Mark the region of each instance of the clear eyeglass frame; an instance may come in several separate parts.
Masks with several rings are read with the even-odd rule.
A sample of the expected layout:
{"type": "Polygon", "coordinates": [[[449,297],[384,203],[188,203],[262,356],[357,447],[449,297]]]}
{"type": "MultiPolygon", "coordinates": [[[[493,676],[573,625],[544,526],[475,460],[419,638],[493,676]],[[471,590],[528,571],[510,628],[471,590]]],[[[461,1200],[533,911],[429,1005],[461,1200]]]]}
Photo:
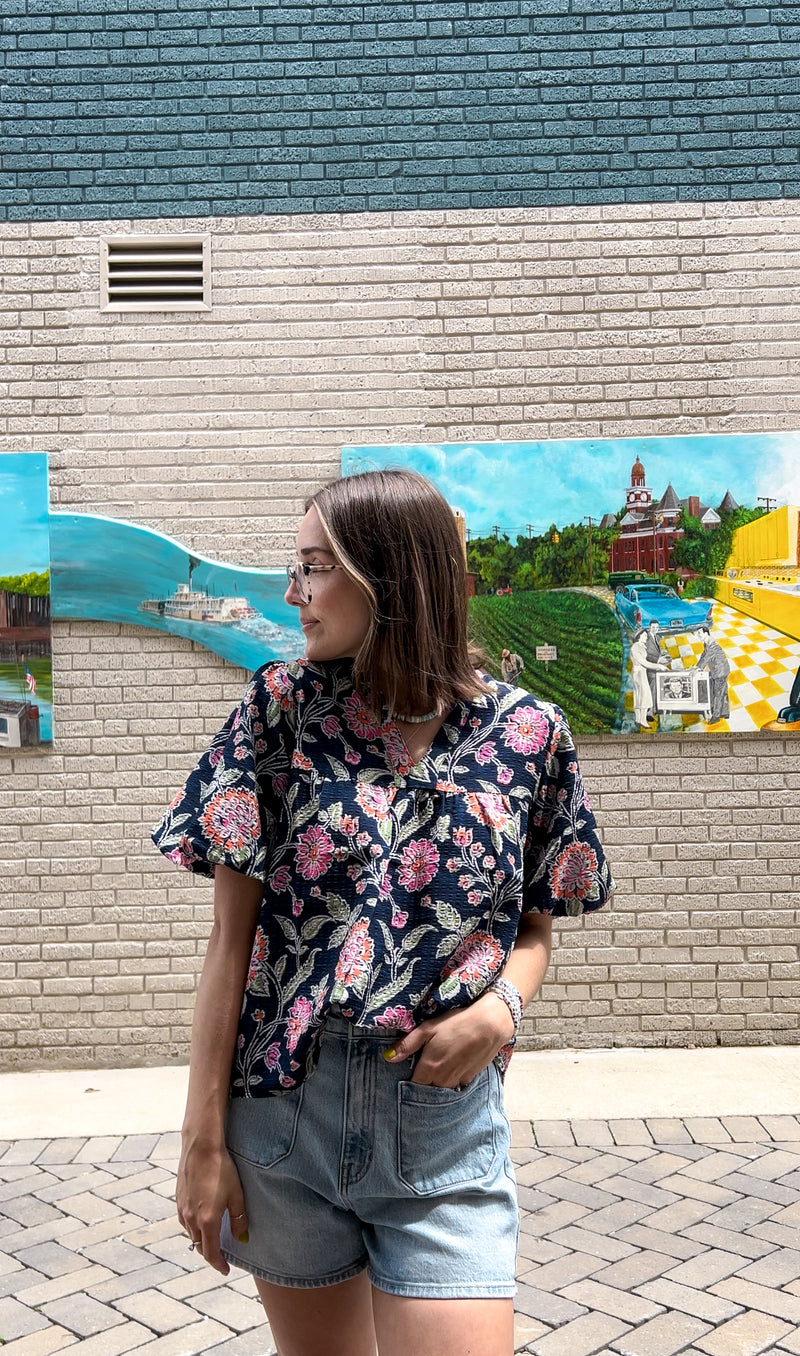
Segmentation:
{"type": "Polygon", "coordinates": [[[301,600],[305,603],[311,601],[311,592],[310,577],[314,574],[331,572],[338,567],[334,565],[309,564],[297,561],[294,565],[289,564],[286,568],[287,577],[291,586],[293,584],[301,600]]]}

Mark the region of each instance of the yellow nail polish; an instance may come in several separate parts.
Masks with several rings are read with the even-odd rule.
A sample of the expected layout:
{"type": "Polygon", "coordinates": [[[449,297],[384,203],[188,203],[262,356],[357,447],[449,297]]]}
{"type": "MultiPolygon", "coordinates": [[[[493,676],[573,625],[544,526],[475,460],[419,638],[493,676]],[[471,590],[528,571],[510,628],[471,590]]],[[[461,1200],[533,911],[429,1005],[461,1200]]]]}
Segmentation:
{"type": "Polygon", "coordinates": [[[238,1239],[238,1242],[245,1244],[249,1243],[249,1233],[246,1229],[245,1231],[241,1233],[238,1239]]]}
{"type": "Polygon", "coordinates": [[[393,1048],[388,1048],[383,1051],[383,1058],[389,1062],[393,1061],[396,1057],[397,1051],[393,1048]]]}

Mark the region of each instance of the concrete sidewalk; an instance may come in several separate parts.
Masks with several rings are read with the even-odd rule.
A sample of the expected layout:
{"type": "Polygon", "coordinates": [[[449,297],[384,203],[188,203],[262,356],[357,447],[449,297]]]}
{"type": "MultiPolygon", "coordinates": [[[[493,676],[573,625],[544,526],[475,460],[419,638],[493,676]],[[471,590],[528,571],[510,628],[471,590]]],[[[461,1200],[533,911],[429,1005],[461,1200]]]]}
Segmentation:
{"type": "MultiPolygon", "coordinates": [[[[506,1080],[506,1108],[512,1120],[551,1120],[792,1114],[800,1111],[800,1046],[670,1049],[566,1050],[514,1054],[506,1080]]],[[[9,1073],[0,1076],[0,1139],[165,1133],[180,1128],[189,1072],[184,1065],[146,1069],[9,1073]]]]}
{"type": "MultiPolygon", "coordinates": [[[[800,1356],[800,1113],[800,1050],[792,1047],[742,1050],[564,1052],[515,1056],[506,1088],[520,1192],[521,1234],[516,1311],[516,1351],[543,1356],[800,1356]]],[[[0,1075],[0,1332],[4,1356],[46,1356],[70,1348],[82,1356],[195,1356],[268,1356],[276,1351],[250,1277],[238,1271],[222,1279],[191,1252],[174,1216],[173,1194],[186,1070],[172,1069],[0,1075]]]]}

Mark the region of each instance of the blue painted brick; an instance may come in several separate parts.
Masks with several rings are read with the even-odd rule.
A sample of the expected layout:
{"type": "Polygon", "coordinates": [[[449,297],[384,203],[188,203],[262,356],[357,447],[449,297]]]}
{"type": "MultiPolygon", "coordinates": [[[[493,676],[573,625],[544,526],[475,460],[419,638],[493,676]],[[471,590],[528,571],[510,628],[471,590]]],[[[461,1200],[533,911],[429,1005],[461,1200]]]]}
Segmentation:
{"type": "Polygon", "coordinates": [[[729,8],[713,2],[701,10],[675,10],[673,0],[462,0],[387,5],[260,5],[258,24],[250,0],[130,0],[122,12],[119,0],[36,0],[37,13],[26,21],[21,0],[5,0],[6,42],[19,37],[16,50],[2,51],[14,136],[30,138],[13,170],[14,185],[0,193],[0,211],[46,216],[235,210],[237,193],[252,210],[312,210],[317,199],[325,210],[386,210],[393,205],[568,202],[667,200],[797,191],[800,9],[729,8]],[[102,156],[104,184],[70,183],[70,195],[33,179],[53,172],[86,175],[102,156]],[[375,177],[391,176],[390,192],[375,193],[375,177]],[[126,174],[141,174],[133,201],[126,174]],[[199,194],[184,187],[200,177],[207,185],[199,194]],[[50,171],[31,159],[51,154],[50,171]],[[36,54],[35,85],[29,61],[36,54]]]}

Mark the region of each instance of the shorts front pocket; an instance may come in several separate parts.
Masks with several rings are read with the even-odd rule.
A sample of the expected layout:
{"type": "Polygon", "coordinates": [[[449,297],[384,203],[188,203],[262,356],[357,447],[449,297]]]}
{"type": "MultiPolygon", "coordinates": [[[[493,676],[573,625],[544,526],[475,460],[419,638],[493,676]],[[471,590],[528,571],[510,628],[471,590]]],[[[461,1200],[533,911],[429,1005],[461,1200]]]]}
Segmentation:
{"type": "Polygon", "coordinates": [[[455,1090],[410,1082],[401,1082],[398,1086],[398,1177],[411,1191],[422,1196],[442,1194],[455,1188],[476,1185],[490,1173],[496,1156],[495,1129],[491,1100],[493,1068],[484,1069],[465,1089],[455,1090]]]}
{"type": "Polygon", "coordinates": [[[294,1146],[303,1099],[304,1083],[300,1086],[279,1094],[258,1098],[234,1098],[229,1103],[226,1124],[226,1147],[231,1155],[265,1169],[275,1166],[290,1154],[294,1146]]]}

